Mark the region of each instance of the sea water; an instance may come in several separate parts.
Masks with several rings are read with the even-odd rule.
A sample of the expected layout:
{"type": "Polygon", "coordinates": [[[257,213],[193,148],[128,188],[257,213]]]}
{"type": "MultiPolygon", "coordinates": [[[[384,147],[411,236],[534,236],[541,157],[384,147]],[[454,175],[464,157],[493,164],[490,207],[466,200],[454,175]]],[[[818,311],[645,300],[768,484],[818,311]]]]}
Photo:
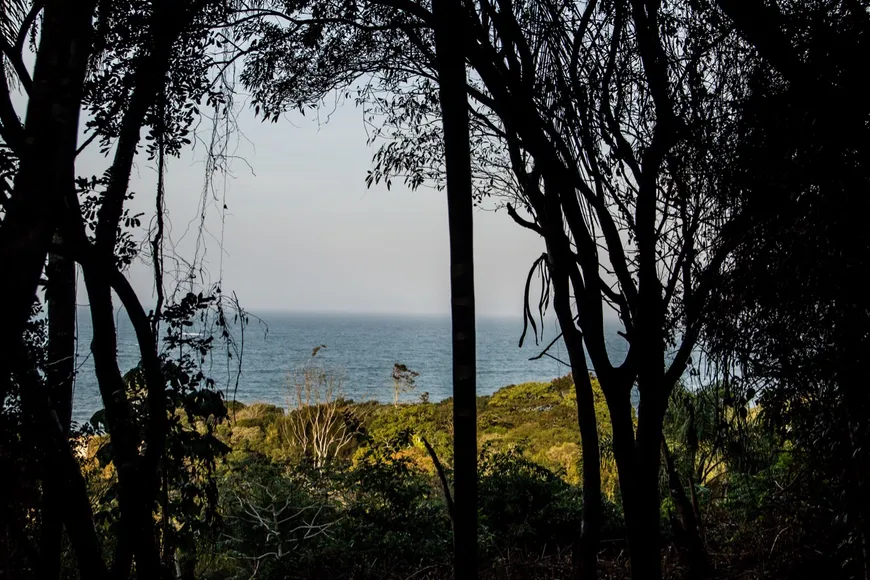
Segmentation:
{"type": "MultiPolygon", "coordinates": [[[[341,377],[343,396],[356,400],[392,401],[394,394],[391,374],[394,363],[402,363],[419,373],[414,390],[399,397],[405,401],[418,400],[426,392],[432,402],[452,396],[450,316],[337,314],[258,312],[249,317],[242,350],[238,326],[233,327],[236,347],[231,358],[215,338],[216,346],[203,365],[204,372],[214,380],[227,399],[246,403],[264,402],[285,406],[289,395],[288,382],[290,374],[310,361],[314,347],[326,345],[317,352],[317,363],[341,377]]],[[[550,380],[569,372],[567,351],[560,339],[549,350],[550,355],[531,361],[560,333],[555,323],[544,321],[543,335],[536,344],[530,328],[523,347],[517,346],[523,327],[522,316],[501,318],[479,317],[476,326],[477,352],[477,386],[479,394],[488,395],[507,385],[530,381],[550,380]]],[[[73,419],[78,422],[86,421],[102,406],[89,350],[92,332],[87,308],[78,311],[78,370],[75,387],[73,419]]],[[[118,362],[123,373],[139,362],[138,348],[132,326],[124,314],[119,312],[116,318],[118,329],[118,362]]],[[[625,353],[625,343],[617,334],[618,327],[615,322],[608,326],[608,348],[615,363],[621,362],[625,353]]]]}

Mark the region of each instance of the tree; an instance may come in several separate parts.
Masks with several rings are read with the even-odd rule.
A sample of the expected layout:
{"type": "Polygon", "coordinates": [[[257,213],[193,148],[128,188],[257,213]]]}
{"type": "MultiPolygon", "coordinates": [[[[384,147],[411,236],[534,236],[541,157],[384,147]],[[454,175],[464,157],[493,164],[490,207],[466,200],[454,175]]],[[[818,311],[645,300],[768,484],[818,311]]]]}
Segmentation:
{"type": "Polygon", "coordinates": [[[752,89],[739,111],[742,137],[729,171],[722,173],[722,186],[738,193],[742,201],[764,207],[763,220],[735,250],[732,267],[719,283],[723,291],[713,304],[704,342],[717,361],[739,377],[738,395],[757,393],[764,416],[796,445],[839,500],[824,508],[851,522],[842,544],[852,549],[865,577],[870,577],[870,509],[867,498],[867,484],[870,399],[860,377],[866,372],[870,323],[862,272],[866,273],[868,240],[863,222],[867,209],[867,104],[855,94],[863,80],[862,63],[867,55],[868,19],[864,2],[817,2],[739,3],[722,1],[716,3],[721,15],[758,54],[747,69],[752,89]]]}
{"type": "MultiPolygon", "coordinates": [[[[747,88],[736,62],[740,40],[710,20],[697,20],[701,7],[640,1],[574,5],[532,0],[518,3],[465,3],[466,59],[473,72],[465,85],[470,101],[474,191],[507,194],[507,210],[515,222],[541,235],[548,251],[535,265],[543,265],[575,377],[588,377],[587,353],[606,396],[614,429],[614,453],[619,467],[633,571],[637,577],[660,575],[658,537],[661,430],[670,392],[684,371],[703,322],[703,306],[714,288],[713,282],[753,214],[712,190],[710,176],[734,145],[730,113],[747,88]],[[630,354],[623,362],[610,361],[605,347],[604,310],[611,308],[619,314],[630,354]],[[635,383],[641,395],[637,430],[631,419],[630,392],[635,383]]],[[[372,1],[368,10],[346,12],[342,5],[322,4],[311,14],[296,13],[287,5],[277,18],[293,24],[285,29],[273,22],[265,27],[243,78],[254,90],[256,104],[272,116],[302,95],[322,94],[362,75],[375,75],[358,96],[381,122],[375,136],[388,138],[377,154],[369,182],[403,176],[412,187],[427,181],[443,186],[439,129],[427,121],[435,114],[433,93],[437,76],[430,32],[436,21],[425,3],[372,1]],[[322,75],[318,84],[287,83],[288,73],[312,68],[322,75]],[[304,62],[280,58],[280,51],[298,54],[297,46],[305,46],[312,55],[304,62]],[[329,48],[321,53],[311,41],[310,29],[329,48]]],[[[586,569],[594,570],[600,484],[596,459],[598,452],[591,389],[583,380],[578,381],[578,416],[583,444],[587,509],[583,529],[586,569]]]]}
{"type": "MultiPolygon", "coordinates": [[[[69,434],[75,364],[75,264],[59,254],[50,254],[46,274],[50,289],[47,293],[48,310],[47,361],[45,369],[49,376],[47,382],[52,410],[56,413],[64,435],[69,434]]],[[[32,82],[23,62],[24,45],[39,9],[25,1],[3,2],[1,28],[2,48],[0,52],[2,83],[4,88],[17,87],[29,93],[32,89],[32,82]]],[[[40,538],[41,569],[45,577],[56,577],[60,561],[61,521],[59,503],[63,494],[49,484],[45,489],[44,528],[40,538]]],[[[16,133],[22,131],[10,102],[4,100],[0,117],[0,136],[5,141],[4,154],[13,156],[12,145],[21,153],[20,143],[16,143],[16,133]]],[[[0,204],[5,205],[7,191],[11,192],[5,183],[0,204]]]]}
{"type": "Polygon", "coordinates": [[[477,448],[476,365],[473,230],[473,193],[464,47],[466,37],[462,3],[458,0],[434,0],[433,4],[436,62],[444,140],[444,158],[450,240],[450,258],[452,337],[454,454],[453,535],[454,543],[454,575],[457,580],[469,580],[477,577],[477,448]]]}
{"type": "Polygon", "coordinates": [[[355,412],[343,397],[342,386],[342,377],[336,372],[314,364],[314,358],[321,347],[316,347],[313,352],[312,360],[294,373],[289,385],[288,414],[283,426],[285,434],[299,449],[304,457],[308,458],[316,468],[322,467],[335,458],[359,436],[362,419],[359,410],[355,412]]]}
{"type": "Polygon", "coordinates": [[[398,405],[400,394],[409,392],[415,388],[415,380],[419,373],[410,369],[405,364],[395,363],[391,375],[394,385],[394,405],[398,405]]]}
{"type": "MultiPolygon", "coordinates": [[[[4,37],[3,52],[4,75],[0,75],[0,134],[5,148],[17,159],[12,186],[2,199],[4,213],[0,235],[0,271],[4,272],[5,281],[0,290],[0,298],[8,309],[8,319],[0,332],[0,352],[4,353],[0,366],[0,402],[4,401],[9,387],[8,381],[28,318],[53,235],[61,223],[62,199],[74,176],[74,161],[78,128],[79,111],[84,93],[84,83],[91,45],[93,2],[83,1],[71,2],[52,1],[32,6],[16,3],[24,17],[15,24],[15,43],[11,46],[4,37]],[[43,14],[40,38],[32,79],[23,62],[23,48],[35,19],[41,10],[43,14]],[[21,87],[29,96],[24,125],[19,119],[12,104],[6,69],[7,62],[14,69],[21,87]],[[50,164],[55,170],[45,171],[45,164],[50,164]]],[[[5,32],[16,14],[12,11],[4,11],[5,32]]]]}
{"type": "Polygon", "coordinates": [[[222,503],[226,514],[226,528],[221,541],[230,558],[236,561],[247,576],[280,577],[292,564],[285,562],[306,543],[322,534],[328,534],[338,521],[334,508],[324,494],[312,497],[301,483],[291,479],[274,466],[253,460],[246,463],[230,472],[223,483],[222,503]]]}
{"type": "MultiPolygon", "coordinates": [[[[112,444],[110,448],[119,474],[120,531],[112,564],[112,575],[128,577],[134,560],[138,574],[158,578],[162,562],[153,517],[159,489],[168,480],[165,456],[175,403],[172,381],[191,377],[162,361],[158,353],[158,320],[165,320],[161,260],[156,250],[154,258],[158,303],[150,318],[122,272],[138,252],[126,228],[138,226],[138,218],[124,211],[130,173],[144,126],[150,129],[148,153],[159,169],[155,247],[162,245],[162,188],[165,156],[178,153],[198,112],[193,102],[206,98],[215,105],[220,101],[211,76],[214,60],[207,47],[215,26],[223,22],[226,4],[204,0],[179,3],[43,2],[4,4],[0,125],[3,179],[0,266],[5,280],[0,293],[9,310],[9,321],[0,332],[0,406],[13,408],[31,428],[20,434],[37,451],[38,479],[44,492],[42,577],[57,576],[58,511],[75,550],[81,575],[100,579],[108,574],[94,530],[93,515],[79,469],[68,440],[72,343],[70,329],[75,292],[70,280],[74,261],[82,265],[92,313],[95,338],[92,348],[112,444]],[[112,291],[118,294],[134,325],[141,352],[147,413],[137,413],[117,365],[112,291]],[[43,377],[22,339],[43,270],[48,274],[49,360],[43,377]],[[95,140],[114,157],[104,178],[76,178],[75,157],[95,140]],[[24,62],[24,46],[37,24],[39,42],[32,77],[24,62]],[[27,99],[27,113],[22,125],[13,105],[12,91],[20,89],[27,99]],[[77,143],[82,106],[89,108],[88,139],[77,143]]],[[[175,547],[164,535],[162,549],[171,554],[175,547]]],[[[192,306],[211,303],[194,298],[192,306]]]]}
{"type": "MultiPolygon", "coordinates": [[[[132,259],[120,231],[133,161],[139,146],[143,127],[149,127],[154,145],[149,153],[161,164],[164,156],[179,151],[194,117],[186,101],[209,94],[208,68],[199,68],[208,57],[203,48],[212,26],[222,18],[222,7],[216,3],[193,0],[181,3],[154,2],[138,7],[101,5],[100,20],[103,34],[100,39],[105,64],[93,73],[88,104],[94,117],[91,128],[105,149],[114,145],[114,158],[103,179],[92,181],[91,189],[98,190],[93,211],[93,239],[88,239],[78,200],[68,197],[66,204],[74,214],[67,219],[72,224],[67,233],[70,252],[82,265],[94,330],[92,349],[96,373],[106,412],[107,428],[112,438],[113,461],[118,468],[122,528],[113,565],[120,570],[128,569],[135,554],[137,569],[147,576],[159,576],[160,559],[151,512],[159,485],[158,472],[165,447],[168,425],[163,371],[157,353],[157,336],[143,307],[124,278],[116,272],[132,259]],[[123,379],[117,364],[116,337],[111,291],[117,292],[137,333],[148,396],[144,426],[145,452],[140,454],[139,430],[129,402],[123,396],[123,379]],[[122,76],[130,80],[115,91],[100,88],[113,85],[107,81],[122,76]]],[[[161,301],[159,297],[156,316],[160,316],[161,301]]]]}
{"type": "MultiPolygon", "coordinates": [[[[710,20],[699,20],[703,7],[642,1],[575,4],[531,0],[513,3],[465,2],[462,20],[467,32],[466,59],[472,71],[465,86],[470,100],[473,185],[477,195],[507,194],[507,211],[516,222],[542,236],[548,251],[535,265],[543,265],[575,377],[588,377],[587,355],[608,399],[634,575],[639,578],[660,576],[659,527],[659,477],[662,425],[671,390],[685,369],[703,323],[703,306],[715,288],[713,282],[754,215],[709,187],[718,160],[727,159],[734,142],[730,113],[747,88],[738,63],[740,40],[710,20]],[[629,352],[625,361],[611,361],[605,348],[604,311],[611,308],[620,315],[629,352]],[[635,383],[641,395],[637,429],[631,419],[630,392],[635,383]]],[[[438,76],[430,32],[438,23],[426,4],[408,1],[371,1],[365,10],[326,3],[309,13],[278,2],[268,24],[250,33],[259,36],[242,79],[253,89],[256,106],[272,118],[285,107],[349,84],[364,74],[374,78],[356,97],[372,111],[368,117],[385,143],[376,153],[369,183],[401,177],[413,187],[426,182],[444,185],[440,128],[428,121],[437,114],[434,95],[438,76]],[[309,71],[320,75],[317,83],[291,81],[309,71]],[[307,49],[307,59],[282,58],[281,53],[298,54],[307,49]]],[[[584,567],[594,575],[600,500],[597,436],[591,387],[582,379],[577,384],[579,422],[585,461],[584,567]]]]}
{"type": "MultiPolygon", "coordinates": [[[[47,284],[46,293],[48,330],[46,348],[46,379],[52,411],[57,415],[64,436],[69,436],[70,432],[76,367],[75,347],[76,327],[76,266],[74,261],[58,254],[49,254],[46,270],[47,284]]],[[[63,500],[62,490],[56,487],[53,480],[46,480],[43,490],[45,505],[43,512],[43,527],[40,543],[40,554],[44,567],[44,578],[55,578],[59,575],[62,533],[61,504],[63,500]]]]}
{"type": "Polygon", "coordinates": [[[92,527],[87,529],[87,502],[80,476],[69,473],[75,463],[64,440],[68,431],[72,378],[70,300],[71,262],[54,255],[48,273],[51,279],[49,317],[53,322],[49,331],[49,393],[32,369],[22,368],[28,358],[22,338],[52,239],[60,227],[62,199],[73,178],[79,111],[84,93],[85,66],[90,56],[93,2],[4,2],[0,99],[0,131],[3,153],[12,163],[8,175],[12,183],[3,188],[2,201],[3,220],[0,226],[0,268],[5,274],[0,295],[8,308],[8,319],[0,333],[0,406],[5,406],[17,377],[30,376],[18,397],[26,416],[42,426],[44,443],[30,438],[30,445],[45,452],[44,470],[57,469],[54,477],[46,477],[44,527],[40,544],[44,558],[34,563],[44,577],[57,576],[60,550],[59,520],[65,516],[82,572],[99,579],[106,571],[94,553],[96,540],[92,527]],[[24,62],[24,47],[40,12],[42,16],[40,36],[32,78],[24,62]],[[29,96],[24,125],[19,119],[10,98],[14,86],[29,96]],[[44,405],[40,411],[26,409],[31,401],[44,405]],[[75,523],[69,521],[69,516],[86,518],[75,523]]]}

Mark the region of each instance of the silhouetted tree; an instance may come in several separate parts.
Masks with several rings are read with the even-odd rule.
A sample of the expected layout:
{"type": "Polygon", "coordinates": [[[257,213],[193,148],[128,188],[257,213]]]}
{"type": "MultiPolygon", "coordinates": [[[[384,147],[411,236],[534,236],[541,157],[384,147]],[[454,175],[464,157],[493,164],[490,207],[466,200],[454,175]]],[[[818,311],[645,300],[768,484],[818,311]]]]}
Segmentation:
{"type": "MultiPolygon", "coordinates": [[[[212,57],[207,49],[214,27],[224,21],[226,3],[203,0],[178,3],[51,2],[16,3],[12,12],[4,1],[0,114],[4,181],[0,230],[0,267],[4,281],[0,293],[10,320],[0,330],[0,406],[22,418],[20,440],[38,451],[36,477],[43,493],[41,558],[38,563],[40,577],[57,577],[58,523],[62,520],[75,551],[82,576],[101,578],[108,574],[94,530],[93,514],[79,467],[67,440],[70,418],[75,288],[73,260],[82,266],[93,319],[94,340],[91,346],[105,410],[104,421],[111,437],[111,456],[117,470],[121,519],[111,573],[121,579],[129,576],[135,559],[137,574],[156,578],[162,575],[160,548],[171,557],[175,546],[167,539],[168,501],[162,501],[163,532],[159,546],[153,518],[159,487],[167,488],[172,467],[165,454],[176,406],[202,405],[190,397],[177,399],[177,385],[201,385],[189,376],[158,356],[157,325],[163,314],[162,278],[157,280],[159,301],[150,319],[122,271],[138,252],[124,228],[138,225],[138,218],[124,211],[131,169],[143,127],[150,129],[148,155],[158,163],[162,185],[164,156],[178,153],[198,112],[193,103],[206,96],[212,103],[220,100],[212,85],[212,57]],[[142,358],[146,413],[138,413],[139,403],[130,399],[118,363],[112,291],[118,295],[133,322],[142,358]],[[43,372],[28,351],[47,347],[23,340],[43,270],[47,273],[48,357],[43,372]],[[114,157],[104,179],[77,179],[74,161],[79,152],[98,139],[106,154],[114,149],[114,157]],[[25,64],[25,43],[38,24],[38,43],[32,80],[25,64]],[[13,106],[12,92],[19,88],[28,101],[23,125],[13,106]],[[81,106],[89,108],[88,139],[77,143],[81,106]]],[[[158,185],[158,224],[162,224],[162,188],[158,185]]],[[[161,273],[160,252],[155,252],[155,272],[161,273]]],[[[193,300],[201,309],[210,302],[193,300]]]]}
{"type": "MultiPolygon", "coordinates": [[[[729,123],[733,105],[746,89],[734,56],[735,35],[723,34],[708,21],[697,21],[700,9],[685,3],[629,2],[570,4],[531,0],[516,3],[464,2],[466,60],[473,73],[467,80],[474,187],[476,195],[505,194],[513,202],[507,209],[517,223],[543,236],[548,252],[536,265],[543,264],[575,377],[588,378],[587,353],[606,396],[611,418],[634,577],[659,577],[659,481],[662,423],[671,390],[687,366],[703,320],[703,308],[715,279],[752,216],[710,190],[711,154],[717,147],[726,155],[733,136],[729,123]],[[611,361],[605,346],[604,311],[612,307],[620,316],[629,350],[625,361],[611,361]],[[633,424],[630,391],[636,384],[640,394],[637,427],[633,424]]],[[[377,152],[369,183],[402,176],[411,187],[427,181],[443,185],[439,128],[427,121],[435,115],[436,70],[430,33],[436,22],[426,3],[394,0],[355,5],[320,3],[309,13],[279,2],[273,20],[250,34],[259,35],[242,79],[253,88],[256,106],[271,118],[285,108],[345,86],[363,74],[377,79],[359,91],[357,99],[370,107],[368,118],[386,142],[377,152]],[[306,59],[280,56],[308,50],[306,59]]],[[[584,459],[584,568],[594,574],[600,499],[597,441],[590,385],[582,379],[576,385],[584,459]]]]}
{"type": "Polygon", "coordinates": [[[433,7],[436,59],[444,140],[444,160],[449,222],[452,334],[454,457],[453,530],[454,550],[454,575],[457,580],[477,579],[477,440],[475,311],[473,233],[473,200],[469,122],[466,89],[464,8],[460,0],[433,0],[433,7]]]}
{"type": "MultiPolygon", "coordinates": [[[[75,2],[49,1],[35,6],[19,3],[21,18],[14,22],[15,44],[3,40],[3,72],[0,89],[0,132],[4,145],[15,157],[17,165],[11,187],[3,202],[4,215],[0,232],[0,269],[4,274],[4,282],[0,288],[0,300],[7,310],[7,318],[0,332],[0,404],[4,401],[9,387],[8,380],[21,347],[20,343],[54,234],[61,223],[64,197],[72,186],[79,116],[84,90],[86,67],[90,54],[94,2],[84,0],[75,2]],[[41,8],[42,15],[41,31],[32,78],[24,64],[23,49],[34,20],[41,8]],[[21,89],[29,96],[24,123],[19,120],[13,107],[6,63],[15,71],[21,89]]],[[[5,29],[10,29],[11,11],[4,11],[5,29]]]]}
{"type": "MultiPolygon", "coordinates": [[[[728,104],[743,89],[727,69],[729,53],[709,29],[694,24],[692,7],[642,2],[572,5],[540,1],[495,3],[463,3],[466,57],[473,73],[465,85],[470,101],[473,187],[478,195],[505,193],[520,203],[507,208],[514,220],[544,237],[548,251],[541,261],[552,284],[554,303],[575,377],[587,377],[587,352],[604,390],[610,409],[634,574],[638,577],[659,576],[659,462],[662,422],[672,386],[682,374],[700,329],[700,309],[739,232],[743,214],[730,211],[705,188],[706,152],[714,141],[724,142],[728,104]],[[629,355],[621,364],[610,361],[605,347],[604,310],[609,304],[620,314],[629,346],[629,355]],[[636,383],[640,391],[639,420],[635,430],[629,394],[636,383]],[[677,354],[667,357],[670,342],[677,354]]],[[[390,138],[377,154],[369,183],[402,175],[411,187],[430,180],[443,185],[439,129],[426,121],[435,115],[436,70],[431,32],[437,21],[424,2],[372,1],[365,11],[322,2],[310,13],[278,2],[268,24],[250,30],[258,38],[242,79],[253,88],[256,107],[272,119],[284,108],[345,86],[363,74],[378,79],[359,92],[358,100],[372,106],[371,124],[381,123],[374,137],[390,138]],[[279,56],[309,51],[306,59],[279,56]]],[[[600,495],[592,388],[582,379],[576,384],[584,458],[585,516],[583,530],[586,574],[594,574],[600,495]]]]}
{"type": "Polygon", "coordinates": [[[867,490],[870,397],[863,385],[870,344],[870,310],[866,290],[868,238],[864,222],[868,208],[867,122],[870,109],[861,95],[870,28],[865,2],[716,2],[722,16],[758,54],[746,66],[751,91],[739,110],[740,143],[727,171],[722,171],[719,187],[760,208],[761,221],[734,253],[732,266],[720,282],[720,299],[713,303],[705,341],[713,356],[741,379],[734,387],[737,395],[757,393],[764,416],[792,440],[837,500],[825,508],[849,523],[846,542],[859,556],[864,577],[870,577],[870,505],[867,490]]]}
{"type": "MultiPolygon", "coordinates": [[[[46,384],[50,399],[52,412],[56,414],[64,436],[69,436],[70,432],[76,364],[76,266],[74,261],[52,252],[48,258],[45,274],[47,279],[46,296],[47,309],[46,384]]],[[[43,566],[43,578],[58,578],[60,568],[62,531],[61,504],[64,500],[62,491],[53,479],[46,479],[43,486],[43,520],[40,544],[40,560],[43,566]]]]}
{"type": "MultiPolygon", "coordinates": [[[[73,380],[75,368],[75,266],[73,262],[57,254],[51,254],[46,272],[50,289],[47,293],[48,308],[46,313],[49,320],[47,341],[46,387],[49,391],[52,409],[57,415],[64,434],[69,433],[73,380]]],[[[2,77],[0,90],[7,93],[0,97],[3,103],[0,107],[0,136],[4,141],[4,154],[14,157],[22,153],[20,138],[24,133],[9,99],[9,88],[14,87],[30,94],[34,86],[24,65],[24,46],[40,8],[23,1],[8,1],[3,3],[0,30],[2,77]]],[[[44,491],[43,529],[40,541],[40,571],[46,577],[56,577],[60,561],[61,522],[60,517],[62,493],[56,486],[48,485],[44,491]]],[[[7,188],[5,186],[0,203],[6,206],[7,188]]],[[[11,355],[13,351],[4,348],[4,352],[11,355]]],[[[1,368],[0,373],[8,372],[8,368],[1,368]]]]}

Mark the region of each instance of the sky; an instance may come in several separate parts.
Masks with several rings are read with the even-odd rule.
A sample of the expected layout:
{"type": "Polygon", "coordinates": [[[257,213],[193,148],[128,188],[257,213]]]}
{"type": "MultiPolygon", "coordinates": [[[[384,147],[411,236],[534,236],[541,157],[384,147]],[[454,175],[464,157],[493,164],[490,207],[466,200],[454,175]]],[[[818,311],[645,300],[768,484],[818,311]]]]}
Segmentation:
{"type": "MultiPolygon", "coordinates": [[[[232,141],[231,175],[214,180],[206,198],[206,229],[199,247],[204,250],[208,281],[221,281],[224,293],[234,291],[247,311],[281,311],[419,314],[445,314],[449,312],[449,243],[446,194],[426,187],[413,192],[395,182],[390,191],[382,184],[368,189],[364,182],[373,151],[367,144],[362,111],[349,103],[338,108],[326,122],[295,114],[270,124],[258,121],[246,106],[241,105],[237,132],[232,141]],[[224,202],[227,207],[223,228],[219,217],[224,202]]],[[[480,316],[521,316],[523,289],[529,266],[545,248],[537,235],[516,225],[504,211],[475,210],[476,309],[480,316]]],[[[189,260],[196,250],[197,225],[203,202],[205,147],[200,143],[177,159],[169,160],[165,186],[172,244],[168,251],[189,260]]],[[[140,153],[130,187],[138,195],[128,204],[133,213],[143,211],[145,224],[152,217],[156,176],[153,162],[140,153]]],[[[153,283],[148,265],[140,264],[130,269],[131,280],[145,305],[153,301],[153,283]]],[[[80,156],[76,171],[81,175],[100,174],[109,163],[94,144],[80,156]]],[[[197,135],[207,139],[211,128],[202,128],[197,135]]],[[[144,229],[135,234],[143,240],[144,229]]]]}

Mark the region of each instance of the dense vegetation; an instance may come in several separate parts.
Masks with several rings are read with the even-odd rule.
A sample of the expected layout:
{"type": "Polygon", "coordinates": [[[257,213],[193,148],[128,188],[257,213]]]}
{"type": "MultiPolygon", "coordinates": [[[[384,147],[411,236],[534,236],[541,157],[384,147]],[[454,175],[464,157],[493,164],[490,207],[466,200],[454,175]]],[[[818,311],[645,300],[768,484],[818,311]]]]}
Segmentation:
{"type": "MultiPolygon", "coordinates": [[[[169,497],[202,519],[171,521],[172,533],[184,534],[191,527],[175,558],[180,568],[186,562],[194,578],[409,578],[450,578],[452,478],[452,401],[388,404],[350,401],[337,397],[316,407],[321,418],[334,409],[339,421],[319,423],[331,445],[320,459],[312,443],[317,428],[312,407],[230,403],[228,416],[182,422],[201,434],[212,433],[221,449],[212,471],[216,501],[206,518],[200,508],[205,480],[197,477],[171,486],[169,497]],[[304,422],[309,438],[300,437],[299,420],[304,422]]],[[[790,439],[774,433],[762,406],[724,402],[714,387],[679,391],[666,422],[667,464],[692,493],[691,503],[703,530],[713,575],[720,578],[797,578],[814,569],[833,577],[849,577],[853,563],[842,569],[845,527],[831,535],[814,534],[810,525],[822,518],[833,500],[807,488],[821,485],[790,439]]],[[[507,386],[490,396],[479,397],[479,550],[483,578],[570,578],[573,552],[582,511],[582,457],[576,431],[576,397],[570,375],[556,380],[507,386]]],[[[118,524],[114,488],[118,480],[106,450],[106,435],[82,435],[80,456],[104,545],[112,545],[112,531],[118,524]]],[[[601,476],[605,493],[601,562],[604,577],[622,578],[627,573],[622,508],[615,465],[604,444],[601,476]]],[[[664,484],[659,525],[669,546],[664,569],[676,578],[688,575],[687,548],[673,491],[664,484]]],[[[311,365],[305,371],[322,382],[312,388],[324,390],[330,371],[311,365]]],[[[608,413],[595,379],[601,420],[608,413]]],[[[130,373],[127,383],[135,389],[136,373],[130,373]]],[[[602,430],[601,441],[609,442],[610,434],[602,430]]],[[[73,565],[65,548],[66,567],[73,565]]]]}
{"type": "MultiPolygon", "coordinates": [[[[870,391],[864,387],[870,340],[867,268],[868,107],[864,89],[870,43],[870,17],[866,0],[119,0],[0,0],[0,379],[0,574],[7,578],[378,577],[632,577],[862,577],[870,580],[870,391]],[[292,383],[287,414],[274,407],[226,405],[226,395],[238,386],[241,345],[234,340],[249,318],[234,297],[208,278],[199,242],[193,257],[167,256],[166,166],[207,129],[203,208],[213,179],[229,169],[238,95],[247,93],[256,117],[277,123],[288,110],[312,111],[337,96],[360,105],[375,154],[365,182],[448,188],[454,402],[384,406],[343,400],[329,372],[311,362],[292,383]],[[573,378],[507,388],[490,397],[475,397],[473,203],[493,206],[539,237],[547,251],[532,264],[524,291],[522,342],[538,338],[536,320],[556,314],[573,378]],[[77,341],[75,315],[78,291],[86,294],[94,331],[90,349],[103,408],[81,429],[71,423],[77,341]],[[117,358],[116,298],[134,326],[141,362],[125,375],[117,358]],[[136,162],[154,168],[153,215],[130,213],[130,179],[136,162]],[[134,261],[152,268],[155,299],[144,303],[127,278],[134,261]],[[628,354],[616,361],[607,347],[606,313],[617,315],[628,354]],[[106,162],[98,175],[83,175],[79,154],[98,148],[106,162]],[[227,360],[230,379],[219,386],[205,361],[215,354],[227,360]]],[[[393,372],[397,393],[413,385],[413,372],[397,364],[393,372]]]]}

